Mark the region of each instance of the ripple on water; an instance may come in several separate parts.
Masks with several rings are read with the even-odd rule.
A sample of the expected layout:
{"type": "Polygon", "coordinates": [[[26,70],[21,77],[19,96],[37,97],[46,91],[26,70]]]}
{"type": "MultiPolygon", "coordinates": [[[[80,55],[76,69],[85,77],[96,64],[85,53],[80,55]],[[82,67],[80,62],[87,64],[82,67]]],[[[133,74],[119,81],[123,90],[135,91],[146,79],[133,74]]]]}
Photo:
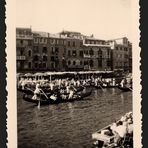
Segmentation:
{"type": "Polygon", "coordinates": [[[81,148],[90,148],[92,145],[91,134],[97,130],[113,122],[121,117],[125,113],[132,110],[132,92],[123,92],[116,88],[111,89],[104,89],[104,91],[98,89],[94,89],[91,96],[87,97],[85,101],[79,101],[71,103],[65,103],[56,105],[52,105],[41,107],[39,111],[36,106],[22,100],[22,94],[18,93],[17,101],[18,111],[18,119],[17,117],[18,125],[18,147],[21,148],[76,148],[74,147],[81,148]]]}

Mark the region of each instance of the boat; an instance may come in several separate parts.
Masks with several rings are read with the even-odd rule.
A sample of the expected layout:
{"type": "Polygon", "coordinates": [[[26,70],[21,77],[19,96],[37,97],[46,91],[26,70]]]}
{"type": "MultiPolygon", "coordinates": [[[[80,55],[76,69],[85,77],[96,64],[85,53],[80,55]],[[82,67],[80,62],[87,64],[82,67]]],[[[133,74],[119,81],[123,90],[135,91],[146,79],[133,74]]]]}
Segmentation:
{"type": "MultiPolygon", "coordinates": [[[[103,128],[92,134],[93,144],[95,147],[96,148],[119,148],[120,146],[117,147],[115,142],[114,141],[115,136],[113,132],[112,132],[110,128],[113,124],[111,124],[103,128]]],[[[121,145],[121,147],[128,148],[132,148],[133,142],[133,135],[126,135],[126,136],[122,142],[120,143],[121,145]]],[[[121,120],[116,121],[118,122],[121,120]]]]}
{"type": "Polygon", "coordinates": [[[126,92],[127,91],[132,91],[132,87],[122,86],[119,85],[118,88],[121,90],[126,92]]]}
{"type": "Polygon", "coordinates": [[[132,91],[132,77],[125,77],[125,78],[121,80],[123,81],[121,81],[119,86],[118,87],[120,90],[125,91],[132,91]]]}
{"type": "Polygon", "coordinates": [[[82,100],[86,97],[90,96],[92,91],[88,91],[90,92],[84,92],[86,93],[81,92],[80,94],[80,92],[75,94],[73,98],[71,99],[65,98],[67,99],[62,99],[62,98],[61,96],[57,97],[58,98],[54,100],[53,98],[52,100],[50,96],[52,95],[49,95],[48,98],[47,97],[42,95],[40,100],[38,100],[34,100],[32,99],[33,95],[24,94],[23,96],[23,100],[27,101],[28,102],[35,103],[33,104],[38,104],[39,102],[40,101],[40,105],[46,105],[55,104],[67,102],[72,102],[82,100]]]}

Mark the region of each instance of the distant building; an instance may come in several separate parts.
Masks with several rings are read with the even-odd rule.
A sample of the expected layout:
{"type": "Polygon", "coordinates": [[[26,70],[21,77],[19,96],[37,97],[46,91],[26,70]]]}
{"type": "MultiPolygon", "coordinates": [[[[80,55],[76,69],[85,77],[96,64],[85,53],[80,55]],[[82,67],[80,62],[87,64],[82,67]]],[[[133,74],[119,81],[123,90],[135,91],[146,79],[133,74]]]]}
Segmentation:
{"type": "Polygon", "coordinates": [[[111,46],[112,51],[111,55],[112,63],[111,68],[112,66],[112,70],[115,70],[130,71],[131,73],[132,69],[132,44],[128,41],[129,40],[125,37],[122,38],[116,39],[108,41],[108,42],[111,46]]]}
{"type": "Polygon", "coordinates": [[[33,36],[32,32],[30,28],[17,28],[16,31],[16,58],[17,68],[18,72],[20,70],[26,70],[31,69],[33,68],[32,63],[32,55],[33,51],[32,53],[33,45],[33,36]]]}
{"type": "Polygon", "coordinates": [[[92,37],[90,38],[91,37],[86,37],[84,40],[83,44],[84,56],[84,68],[86,68],[86,70],[111,70],[111,46],[104,40],[96,39],[92,37]]]}
{"type": "Polygon", "coordinates": [[[33,31],[29,28],[16,28],[16,40],[17,62],[17,71],[57,71],[78,71],[83,70],[81,71],[88,70],[114,70],[121,69],[130,71],[132,67],[132,46],[128,39],[124,38],[112,40],[107,41],[94,38],[94,35],[89,36],[85,36],[78,32],[65,31],[55,34],[49,34],[51,33],[33,31]]]}

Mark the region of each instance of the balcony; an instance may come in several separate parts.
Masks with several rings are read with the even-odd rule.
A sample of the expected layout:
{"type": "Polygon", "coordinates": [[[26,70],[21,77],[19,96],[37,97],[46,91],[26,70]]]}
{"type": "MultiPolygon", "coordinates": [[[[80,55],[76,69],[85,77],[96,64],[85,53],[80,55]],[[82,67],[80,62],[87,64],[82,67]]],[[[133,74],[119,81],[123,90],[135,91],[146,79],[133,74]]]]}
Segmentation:
{"type": "Polygon", "coordinates": [[[17,60],[26,60],[26,56],[17,56],[17,60]]]}

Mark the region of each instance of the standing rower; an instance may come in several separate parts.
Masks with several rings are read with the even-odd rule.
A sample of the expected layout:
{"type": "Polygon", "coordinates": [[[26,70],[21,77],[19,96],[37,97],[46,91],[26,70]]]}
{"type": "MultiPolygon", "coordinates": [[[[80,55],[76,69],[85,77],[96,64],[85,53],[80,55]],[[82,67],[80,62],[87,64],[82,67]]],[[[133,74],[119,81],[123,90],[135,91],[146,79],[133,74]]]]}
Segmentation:
{"type": "Polygon", "coordinates": [[[40,94],[41,92],[39,86],[41,85],[37,84],[36,83],[36,88],[34,92],[34,96],[31,98],[34,100],[39,100],[40,98],[40,94]]]}

